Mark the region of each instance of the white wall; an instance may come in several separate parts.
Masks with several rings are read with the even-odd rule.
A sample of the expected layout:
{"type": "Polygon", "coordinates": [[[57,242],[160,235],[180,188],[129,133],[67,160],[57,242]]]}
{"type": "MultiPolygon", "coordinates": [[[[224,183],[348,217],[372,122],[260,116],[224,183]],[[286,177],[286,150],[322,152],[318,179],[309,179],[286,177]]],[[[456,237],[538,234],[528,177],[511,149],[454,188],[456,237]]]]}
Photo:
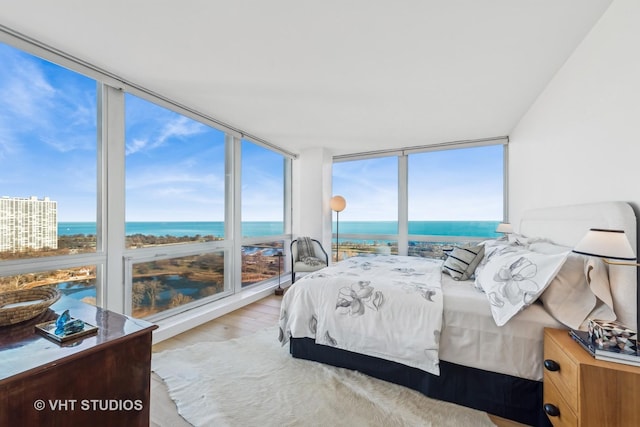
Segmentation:
{"type": "Polygon", "coordinates": [[[631,201],[637,216],[640,199],[640,0],[614,0],[610,7],[583,42],[557,74],[510,135],[510,183],[509,201],[510,220],[517,225],[521,214],[527,208],[612,200],[631,201]]]}
{"type": "Polygon", "coordinates": [[[332,188],[332,154],[326,149],[322,148],[306,149],[300,153],[299,158],[293,161],[292,174],[292,190],[293,194],[292,209],[292,230],[293,238],[300,236],[308,236],[320,240],[324,248],[329,252],[331,248],[331,210],[329,205],[332,188]]]}

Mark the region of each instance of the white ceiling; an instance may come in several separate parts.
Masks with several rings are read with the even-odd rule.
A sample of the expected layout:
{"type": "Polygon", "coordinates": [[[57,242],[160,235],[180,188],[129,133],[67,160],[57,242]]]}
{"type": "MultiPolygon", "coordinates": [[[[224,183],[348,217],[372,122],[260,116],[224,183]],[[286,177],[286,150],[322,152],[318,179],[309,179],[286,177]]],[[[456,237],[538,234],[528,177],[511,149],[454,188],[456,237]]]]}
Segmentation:
{"type": "Polygon", "coordinates": [[[0,0],[0,24],[37,40],[294,153],[310,148],[327,147],[334,155],[507,135],[613,0],[153,0],[104,0],[100,2],[81,0],[0,0]]]}

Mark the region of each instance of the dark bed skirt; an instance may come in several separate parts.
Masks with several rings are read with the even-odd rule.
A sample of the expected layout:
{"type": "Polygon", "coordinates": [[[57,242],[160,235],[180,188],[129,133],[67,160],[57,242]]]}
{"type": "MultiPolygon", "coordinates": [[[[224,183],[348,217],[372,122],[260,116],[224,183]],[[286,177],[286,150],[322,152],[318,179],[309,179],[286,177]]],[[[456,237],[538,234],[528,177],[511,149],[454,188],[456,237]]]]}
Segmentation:
{"type": "Polygon", "coordinates": [[[436,376],[415,368],[398,363],[322,345],[317,345],[311,338],[298,338],[290,340],[290,352],[295,357],[359,371],[368,375],[417,390],[430,397],[476,409],[532,426],[552,426],[543,410],[543,391],[542,382],[515,377],[458,365],[444,361],[440,361],[440,376],[436,376]]]}

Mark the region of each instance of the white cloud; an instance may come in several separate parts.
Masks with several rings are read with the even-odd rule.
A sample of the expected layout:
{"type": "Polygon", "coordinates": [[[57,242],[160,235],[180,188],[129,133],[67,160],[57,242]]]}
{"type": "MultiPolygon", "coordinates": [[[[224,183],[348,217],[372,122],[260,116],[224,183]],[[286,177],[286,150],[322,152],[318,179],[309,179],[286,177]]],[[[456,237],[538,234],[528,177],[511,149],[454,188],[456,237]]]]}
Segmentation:
{"type": "Polygon", "coordinates": [[[2,113],[12,117],[39,123],[43,121],[44,116],[56,91],[47,80],[46,76],[35,58],[31,58],[8,46],[1,46],[0,51],[0,61],[4,65],[0,69],[0,94],[3,99],[2,105],[6,107],[2,113]]]}
{"type": "Polygon", "coordinates": [[[4,158],[8,155],[15,151],[15,139],[14,134],[10,126],[6,126],[3,122],[2,117],[0,117],[0,159],[4,158]]]}
{"type": "Polygon", "coordinates": [[[11,127],[4,126],[0,134],[0,150],[6,150],[7,142],[19,143],[32,149],[34,143],[45,143],[57,151],[64,152],[78,149],[95,150],[96,142],[95,124],[96,120],[96,103],[95,84],[89,79],[63,68],[50,72],[56,77],[55,84],[50,81],[44,66],[44,61],[4,45],[0,45],[0,61],[3,65],[0,69],[0,114],[6,121],[11,123],[11,127]],[[83,81],[90,85],[77,84],[83,81]]]}
{"type": "Polygon", "coordinates": [[[127,144],[126,151],[127,156],[141,151],[152,150],[164,145],[167,141],[173,138],[183,138],[199,134],[205,132],[208,128],[204,125],[184,116],[177,116],[172,120],[165,124],[165,125],[156,136],[152,136],[146,139],[134,138],[131,144],[127,144]]]}
{"type": "Polygon", "coordinates": [[[126,188],[127,194],[133,198],[153,199],[154,198],[172,200],[178,199],[197,201],[205,201],[219,194],[224,195],[224,174],[205,173],[201,174],[182,168],[180,163],[170,168],[164,167],[150,167],[139,173],[131,173],[127,175],[126,188]]]}
{"type": "Polygon", "coordinates": [[[132,154],[145,149],[145,148],[148,144],[148,140],[137,139],[133,139],[131,143],[126,145],[126,155],[132,154]]]}

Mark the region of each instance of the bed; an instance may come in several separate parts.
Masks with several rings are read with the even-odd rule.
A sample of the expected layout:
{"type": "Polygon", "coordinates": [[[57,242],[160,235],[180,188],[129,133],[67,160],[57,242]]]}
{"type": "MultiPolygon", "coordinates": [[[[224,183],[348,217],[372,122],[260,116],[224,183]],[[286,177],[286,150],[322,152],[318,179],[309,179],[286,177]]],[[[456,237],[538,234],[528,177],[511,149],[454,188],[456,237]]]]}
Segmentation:
{"type": "Polygon", "coordinates": [[[474,274],[469,280],[465,275],[440,273],[447,262],[386,255],[348,259],[302,278],[288,290],[283,300],[280,322],[280,342],[289,345],[292,356],[355,370],[418,390],[428,396],[474,408],[529,425],[551,425],[542,409],[543,331],[544,327],[586,327],[586,318],[613,316],[635,330],[637,326],[636,268],[625,266],[605,266],[600,259],[577,256],[569,251],[590,228],[623,229],[636,251],[636,218],[631,206],[623,202],[607,202],[531,210],[524,213],[515,234],[484,243],[465,264],[474,274]],[[579,282],[582,297],[570,294],[579,282]],[[508,271],[499,265],[510,265],[508,271]]]}

